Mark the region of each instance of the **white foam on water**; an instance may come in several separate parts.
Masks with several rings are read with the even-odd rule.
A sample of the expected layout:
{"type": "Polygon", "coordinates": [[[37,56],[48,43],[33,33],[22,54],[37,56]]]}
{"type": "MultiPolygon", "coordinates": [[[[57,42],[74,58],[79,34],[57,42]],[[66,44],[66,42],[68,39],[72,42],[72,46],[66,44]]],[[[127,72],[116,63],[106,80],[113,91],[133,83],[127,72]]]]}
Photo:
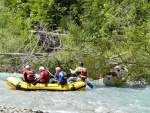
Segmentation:
{"type": "MultiPolygon", "coordinates": [[[[8,86],[7,85],[5,81],[0,80],[0,105],[10,105],[19,108],[25,108],[38,110],[42,110],[46,112],[53,113],[149,113],[150,109],[150,85],[145,88],[125,88],[107,87],[101,84],[102,85],[96,85],[93,90],[87,87],[85,91],[71,91],[67,92],[49,91],[25,91],[13,90],[8,86]]],[[[94,84],[94,81],[89,82],[93,84],[94,84]]],[[[5,73],[6,76],[11,75],[5,73]]]]}

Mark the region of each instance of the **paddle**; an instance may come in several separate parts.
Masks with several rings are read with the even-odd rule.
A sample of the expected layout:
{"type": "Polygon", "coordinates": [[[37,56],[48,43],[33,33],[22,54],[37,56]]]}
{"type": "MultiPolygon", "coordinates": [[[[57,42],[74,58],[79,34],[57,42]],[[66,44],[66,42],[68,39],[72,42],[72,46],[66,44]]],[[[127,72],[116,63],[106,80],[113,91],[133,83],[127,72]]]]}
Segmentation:
{"type": "Polygon", "coordinates": [[[48,68],[46,67],[47,70],[51,76],[50,77],[50,78],[54,78],[54,75],[50,72],[48,68]]]}
{"type": "Polygon", "coordinates": [[[85,81],[88,86],[92,89],[94,88],[94,85],[89,82],[85,81]]]}

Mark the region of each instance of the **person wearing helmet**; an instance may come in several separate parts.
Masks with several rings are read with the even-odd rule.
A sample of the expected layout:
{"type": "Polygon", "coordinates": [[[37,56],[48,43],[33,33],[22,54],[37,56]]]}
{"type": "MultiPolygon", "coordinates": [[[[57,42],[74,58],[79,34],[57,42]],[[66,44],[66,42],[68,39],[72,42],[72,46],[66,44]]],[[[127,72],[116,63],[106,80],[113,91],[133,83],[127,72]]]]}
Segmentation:
{"type": "Polygon", "coordinates": [[[27,70],[30,70],[30,66],[28,65],[27,65],[22,69],[22,73],[23,73],[27,70]]]}
{"type": "Polygon", "coordinates": [[[118,78],[122,78],[122,77],[124,74],[123,70],[119,67],[121,66],[116,66],[114,71],[117,75],[118,78]]]}
{"type": "Polygon", "coordinates": [[[58,82],[60,82],[60,84],[65,85],[67,82],[67,78],[61,67],[56,67],[55,70],[56,71],[54,75],[55,80],[58,82]]]}
{"type": "Polygon", "coordinates": [[[70,71],[72,74],[76,74],[78,76],[76,77],[70,77],[68,80],[69,82],[82,80],[83,81],[85,81],[87,77],[87,69],[85,68],[83,63],[81,62],[79,62],[79,66],[76,68],[75,69],[75,70],[70,69],[70,71]]]}
{"type": "Polygon", "coordinates": [[[40,66],[39,69],[40,73],[40,77],[32,84],[36,85],[36,83],[49,83],[49,78],[50,78],[48,70],[47,72],[43,66],[40,66]]]}
{"type": "Polygon", "coordinates": [[[24,76],[23,80],[26,82],[31,83],[35,80],[35,72],[32,70],[31,70],[29,65],[26,65],[25,68],[22,69],[23,76],[24,76]]]}

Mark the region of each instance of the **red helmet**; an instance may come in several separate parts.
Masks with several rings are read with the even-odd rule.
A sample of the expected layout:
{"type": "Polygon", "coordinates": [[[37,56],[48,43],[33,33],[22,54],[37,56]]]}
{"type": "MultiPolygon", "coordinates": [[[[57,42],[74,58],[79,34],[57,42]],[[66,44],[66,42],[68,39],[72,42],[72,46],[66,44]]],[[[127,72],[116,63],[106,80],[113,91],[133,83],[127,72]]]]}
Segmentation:
{"type": "Polygon", "coordinates": [[[61,72],[63,70],[61,69],[63,68],[57,67],[55,68],[56,72],[61,72]]]}

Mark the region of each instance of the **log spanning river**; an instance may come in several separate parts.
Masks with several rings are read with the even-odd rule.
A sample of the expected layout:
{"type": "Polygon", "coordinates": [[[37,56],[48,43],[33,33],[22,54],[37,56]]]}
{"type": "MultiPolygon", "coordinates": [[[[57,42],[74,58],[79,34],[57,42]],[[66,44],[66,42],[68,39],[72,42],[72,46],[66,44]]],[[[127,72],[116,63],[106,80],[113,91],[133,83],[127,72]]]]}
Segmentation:
{"type": "Polygon", "coordinates": [[[10,73],[0,73],[0,105],[3,106],[12,106],[19,109],[27,109],[40,110],[46,113],[150,113],[150,86],[145,87],[147,88],[123,87],[125,88],[119,87],[121,88],[113,87],[107,87],[102,83],[102,79],[93,81],[89,81],[95,86],[93,90],[91,89],[87,86],[85,91],[71,91],[67,92],[49,91],[26,91],[14,90],[7,86],[6,81],[7,77],[10,76],[16,76],[20,77],[21,75],[22,74],[10,73]]]}

